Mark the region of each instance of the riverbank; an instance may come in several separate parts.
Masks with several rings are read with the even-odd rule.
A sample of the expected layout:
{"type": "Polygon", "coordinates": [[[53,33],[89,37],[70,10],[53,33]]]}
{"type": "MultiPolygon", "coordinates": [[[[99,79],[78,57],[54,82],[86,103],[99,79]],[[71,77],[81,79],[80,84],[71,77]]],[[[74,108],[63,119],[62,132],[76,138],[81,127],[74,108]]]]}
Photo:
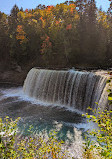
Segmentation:
{"type": "Polygon", "coordinates": [[[26,76],[28,72],[29,71],[25,70],[23,72],[23,70],[19,72],[12,70],[7,70],[9,71],[7,71],[2,72],[1,70],[0,75],[0,83],[1,87],[2,85],[6,86],[4,85],[9,86],[22,86],[26,77],[26,76]]]}

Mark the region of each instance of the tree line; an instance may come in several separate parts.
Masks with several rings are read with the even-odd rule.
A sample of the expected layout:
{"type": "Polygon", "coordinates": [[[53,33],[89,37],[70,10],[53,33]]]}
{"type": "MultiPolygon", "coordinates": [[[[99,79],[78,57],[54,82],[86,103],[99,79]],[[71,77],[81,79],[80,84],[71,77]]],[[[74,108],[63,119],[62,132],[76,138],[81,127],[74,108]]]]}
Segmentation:
{"type": "Polygon", "coordinates": [[[63,3],[52,6],[39,5],[34,9],[29,9],[23,10],[23,8],[19,9],[17,5],[14,5],[11,11],[10,15],[0,12],[0,61],[6,64],[8,64],[14,61],[18,64],[22,66],[28,66],[28,65],[32,67],[36,66],[59,67],[72,67],[79,66],[102,67],[112,67],[112,4],[111,0],[110,1],[110,7],[106,13],[101,8],[97,9],[95,0],[77,0],[75,1],[67,1],[63,3]]]}

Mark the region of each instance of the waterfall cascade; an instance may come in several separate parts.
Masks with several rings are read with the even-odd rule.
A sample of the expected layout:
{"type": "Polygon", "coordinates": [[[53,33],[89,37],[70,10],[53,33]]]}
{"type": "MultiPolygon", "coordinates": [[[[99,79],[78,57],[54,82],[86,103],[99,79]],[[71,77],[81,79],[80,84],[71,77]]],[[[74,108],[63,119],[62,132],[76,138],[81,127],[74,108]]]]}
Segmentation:
{"type": "Polygon", "coordinates": [[[102,75],[98,75],[94,73],[90,72],[83,72],[70,70],[68,71],[62,71],[52,70],[38,69],[34,68],[29,71],[29,72],[24,83],[24,88],[23,86],[24,91],[28,96],[36,98],[36,99],[50,104],[55,105],[70,107],[86,112],[88,106],[90,106],[93,108],[97,107],[96,106],[95,102],[99,103],[99,106],[100,104],[103,109],[107,103],[106,83],[106,81],[107,77],[102,75]]]}

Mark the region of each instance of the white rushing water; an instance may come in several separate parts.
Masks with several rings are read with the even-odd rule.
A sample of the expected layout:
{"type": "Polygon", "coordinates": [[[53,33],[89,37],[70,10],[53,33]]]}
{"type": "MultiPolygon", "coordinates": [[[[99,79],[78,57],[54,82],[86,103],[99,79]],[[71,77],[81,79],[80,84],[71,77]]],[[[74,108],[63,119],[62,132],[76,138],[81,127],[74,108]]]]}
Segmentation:
{"type": "Polygon", "coordinates": [[[105,106],[107,102],[107,97],[105,89],[104,89],[106,85],[106,76],[101,75],[97,75],[91,72],[84,72],[69,70],[71,71],[60,71],[52,70],[38,69],[34,68],[30,70],[24,83],[24,93],[30,97],[32,97],[37,100],[47,104],[62,106],[64,106],[70,109],[74,109],[80,111],[86,112],[88,106],[91,106],[93,109],[97,107],[95,103],[104,103],[105,106]]]}

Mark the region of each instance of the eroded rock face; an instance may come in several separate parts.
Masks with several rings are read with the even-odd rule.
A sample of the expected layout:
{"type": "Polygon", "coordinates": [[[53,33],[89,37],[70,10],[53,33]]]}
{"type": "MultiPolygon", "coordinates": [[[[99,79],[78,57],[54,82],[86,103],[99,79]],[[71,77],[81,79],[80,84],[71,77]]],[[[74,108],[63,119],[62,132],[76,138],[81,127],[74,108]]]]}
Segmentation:
{"type": "Polygon", "coordinates": [[[19,66],[16,62],[12,62],[11,65],[11,70],[19,72],[23,71],[22,70],[21,66],[19,66]]]}
{"type": "Polygon", "coordinates": [[[18,71],[10,70],[12,71],[8,71],[0,72],[0,84],[1,86],[6,84],[9,85],[14,86],[12,85],[17,86],[21,85],[22,86],[24,82],[25,78],[27,74],[27,72],[26,71],[22,71],[21,69],[20,73],[18,69],[18,71]]]}
{"type": "Polygon", "coordinates": [[[15,70],[15,71],[20,72],[22,71],[21,67],[18,65],[15,70]]]}

